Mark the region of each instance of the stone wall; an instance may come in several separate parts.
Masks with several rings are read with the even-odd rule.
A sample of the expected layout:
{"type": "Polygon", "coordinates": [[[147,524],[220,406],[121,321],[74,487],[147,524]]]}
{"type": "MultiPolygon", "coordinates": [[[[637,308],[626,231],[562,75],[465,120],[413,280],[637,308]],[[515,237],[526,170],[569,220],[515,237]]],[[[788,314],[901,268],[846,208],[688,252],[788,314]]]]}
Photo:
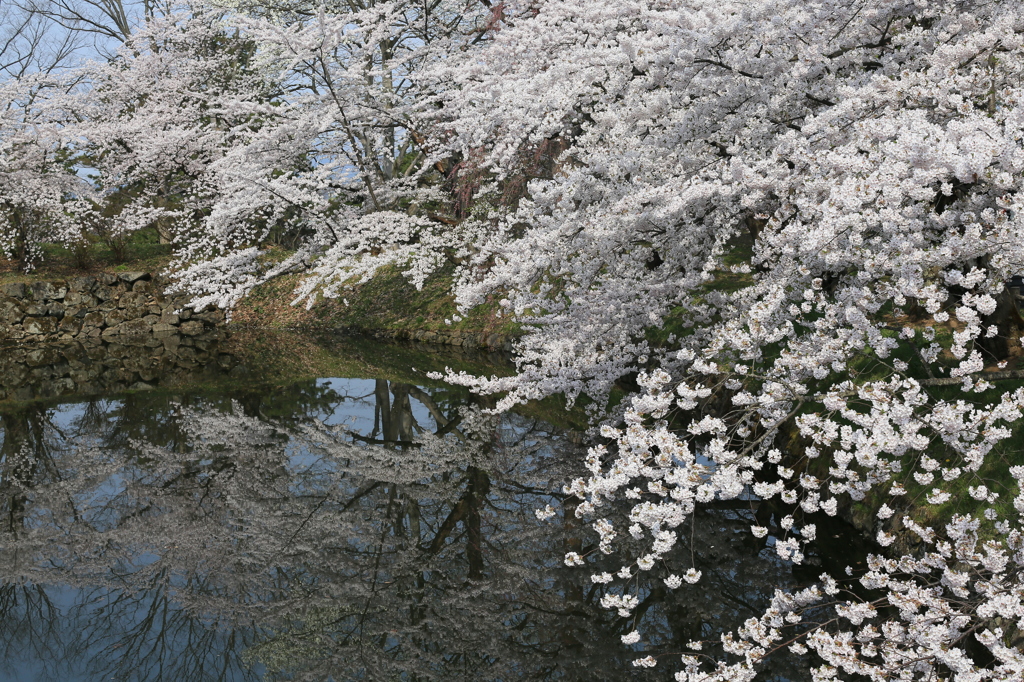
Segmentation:
{"type": "Polygon", "coordinates": [[[104,273],[61,281],[0,284],[0,343],[13,341],[31,343],[90,339],[170,335],[199,336],[220,325],[224,319],[223,312],[213,308],[197,313],[184,307],[185,299],[167,297],[162,292],[164,283],[155,281],[150,274],[142,272],[125,272],[117,274],[104,273]]]}

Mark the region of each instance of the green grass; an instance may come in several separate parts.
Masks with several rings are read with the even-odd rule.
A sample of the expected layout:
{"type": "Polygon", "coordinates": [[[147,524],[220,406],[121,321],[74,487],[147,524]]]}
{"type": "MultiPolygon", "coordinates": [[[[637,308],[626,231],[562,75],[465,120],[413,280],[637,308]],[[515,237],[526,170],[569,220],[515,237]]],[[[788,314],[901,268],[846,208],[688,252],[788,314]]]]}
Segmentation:
{"type": "Polygon", "coordinates": [[[512,335],[518,332],[519,326],[503,316],[497,303],[492,300],[470,311],[468,315],[456,322],[446,325],[445,320],[453,320],[458,314],[451,292],[453,267],[446,267],[428,277],[421,289],[417,290],[396,266],[383,267],[369,282],[358,287],[347,297],[348,305],[322,306],[320,314],[321,319],[343,327],[395,330],[445,330],[466,331],[512,335]]]}

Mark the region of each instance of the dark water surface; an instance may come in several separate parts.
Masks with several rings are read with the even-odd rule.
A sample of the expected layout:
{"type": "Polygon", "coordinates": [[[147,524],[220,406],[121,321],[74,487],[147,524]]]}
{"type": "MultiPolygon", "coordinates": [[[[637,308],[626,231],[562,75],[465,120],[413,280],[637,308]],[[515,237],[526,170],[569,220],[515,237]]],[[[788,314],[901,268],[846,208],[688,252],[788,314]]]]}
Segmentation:
{"type": "MultiPolygon", "coordinates": [[[[191,365],[174,364],[177,385],[150,373],[144,382],[116,356],[135,358],[141,353],[72,352],[94,369],[89,391],[47,388],[46,382],[86,371],[59,352],[46,355],[65,372],[26,365],[18,378],[20,394],[0,405],[0,680],[590,680],[671,679],[680,659],[666,654],[655,669],[639,671],[630,664],[642,648],[622,645],[619,637],[639,626],[658,653],[684,651],[688,640],[717,638],[718,633],[760,613],[776,587],[790,588],[816,575],[828,557],[814,557],[804,576],[749,538],[750,511],[725,508],[699,514],[680,549],[680,566],[696,565],[705,575],[699,585],[667,591],[657,567],[640,590],[643,605],[627,620],[598,606],[604,587],[590,583],[592,573],[619,570],[622,561],[593,551],[593,532],[560,506],[561,485],[580,471],[583,435],[564,427],[564,413],[545,417],[543,408],[492,417],[479,397],[429,381],[406,383],[411,367],[387,368],[392,349],[380,343],[351,350],[341,341],[328,351],[336,355],[374,353],[377,374],[265,382],[254,363],[206,347],[191,365]],[[566,551],[592,552],[587,566],[568,568],[561,562],[566,551]],[[560,512],[541,522],[533,512],[550,503],[560,512]],[[195,387],[179,381],[185,369],[205,378],[195,387]],[[121,378],[107,387],[105,375],[121,378]]],[[[764,679],[793,679],[801,676],[777,663],[764,679]]],[[[437,368],[452,360],[438,351],[437,368]]]]}

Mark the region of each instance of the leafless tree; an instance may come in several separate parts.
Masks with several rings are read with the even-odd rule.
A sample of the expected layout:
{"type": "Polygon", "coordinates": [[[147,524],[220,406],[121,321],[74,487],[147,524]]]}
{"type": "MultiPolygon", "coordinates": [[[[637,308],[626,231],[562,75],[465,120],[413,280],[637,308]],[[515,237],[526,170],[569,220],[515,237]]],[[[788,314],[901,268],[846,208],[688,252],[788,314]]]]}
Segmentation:
{"type": "Polygon", "coordinates": [[[20,78],[31,72],[50,72],[68,63],[80,46],[80,37],[76,32],[61,26],[54,25],[41,13],[28,6],[0,0],[0,78],[7,80],[20,78]]]}

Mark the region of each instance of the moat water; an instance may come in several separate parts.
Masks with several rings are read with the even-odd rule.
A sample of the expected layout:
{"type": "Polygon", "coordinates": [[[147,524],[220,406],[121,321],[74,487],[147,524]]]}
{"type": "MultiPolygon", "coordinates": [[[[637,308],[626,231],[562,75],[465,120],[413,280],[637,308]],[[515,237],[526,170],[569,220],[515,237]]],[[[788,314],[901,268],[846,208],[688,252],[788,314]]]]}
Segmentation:
{"type": "MultiPolygon", "coordinates": [[[[425,372],[457,361],[441,350],[420,350],[420,368],[387,344],[337,341],[323,353],[374,358],[346,376],[268,379],[273,358],[254,361],[208,346],[173,353],[174,361],[154,361],[153,346],[50,350],[13,364],[0,403],[0,680],[168,680],[594,680],[671,679],[687,641],[708,640],[760,613],[775,589],[795,587],[821,573],[823,563],[849,560],[851,546],[838,531],[803,568],[780,562],[771,547],[749,537],[753,511],[742,504],[698,513],[679,551],[705,575],[700,584],[669,591],[657,579],[637,587],[642,606],[628,620],[598,605],[605,586],[592,584],[591,574],[620,569],[623,560],[594,551],[594,533],[562,503],[562,484],[579,473],[587,439],[555,404],[494,416],[482,398],[425,378],[425,372]],[[631,661],[651,651],[662,656],[655,670],[637,670],[631,661]],[[586,567],[566,567],[561,559],[568,550],[589,554],[586,567]],[[619,638],[639,626],[647,644],[628,647],[619,638]],[[558,513],[542,522],[534,512],[550,503],[558,513]]],[[[803,675],[783,661],[765,671],[764,679],[798,679],[803,675]]]]}

